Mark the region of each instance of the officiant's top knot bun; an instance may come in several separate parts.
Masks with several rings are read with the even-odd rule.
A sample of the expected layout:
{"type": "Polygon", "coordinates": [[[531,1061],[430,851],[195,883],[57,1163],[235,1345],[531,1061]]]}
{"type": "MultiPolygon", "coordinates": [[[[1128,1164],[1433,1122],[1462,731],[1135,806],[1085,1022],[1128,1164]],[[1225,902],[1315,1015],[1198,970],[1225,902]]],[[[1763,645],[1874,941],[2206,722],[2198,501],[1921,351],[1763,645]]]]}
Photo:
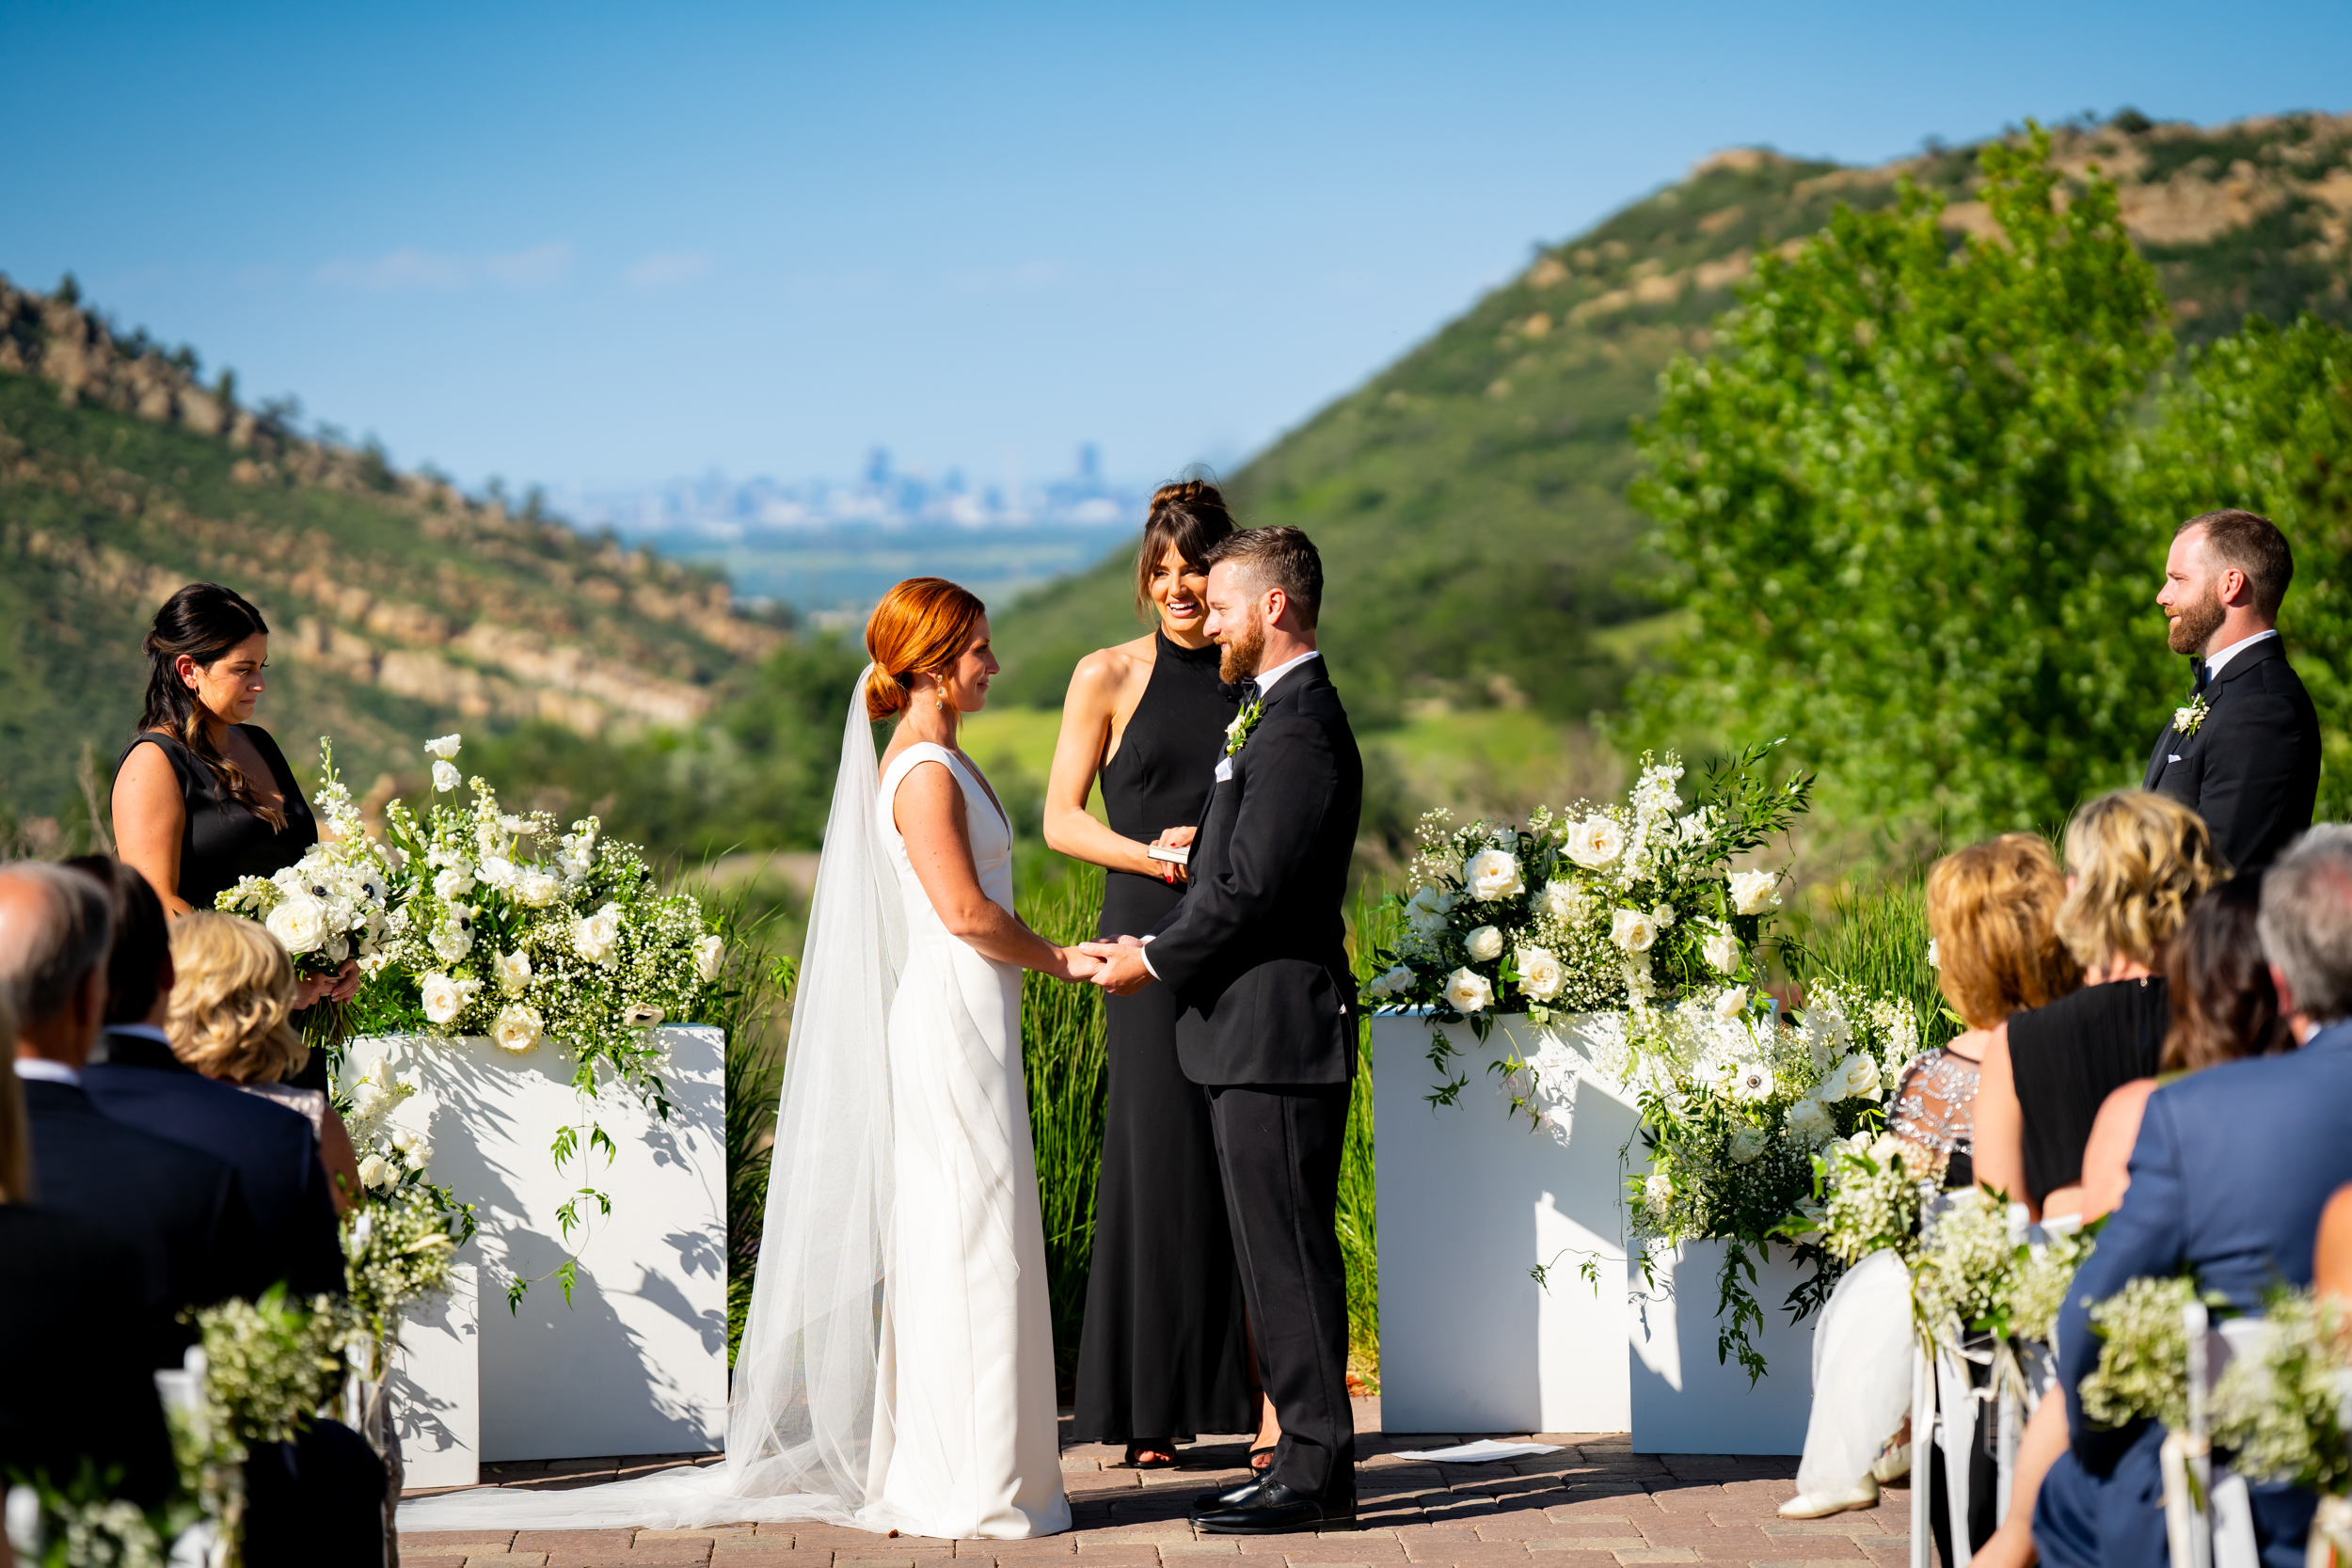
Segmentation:
{"type": "Polygon", "coordinates": [[[886,594],[869,617],[865,641],[875,669],[868,681],[866,700],[869,720],[880,721],[902,712],[910,702],[912,677],[923,673],[937,674],[963,652],[986,609],[982,601],[962,587],[939,578],[917,578],[900,581],[886,594]]]}
{"type": "Polygon", "coordinates": [[[1188,567],[1204,573],[1209,550],[1218,542],[1233,533],[1237,526],[1217,485],[1198,477],[1161,485],[1152,497],[1137,562],[1136,610],[1139,616],[1150,621],[1153,614],[1150,592],[1152,580],[1168,548],[1174,546],[1188,567]]]}

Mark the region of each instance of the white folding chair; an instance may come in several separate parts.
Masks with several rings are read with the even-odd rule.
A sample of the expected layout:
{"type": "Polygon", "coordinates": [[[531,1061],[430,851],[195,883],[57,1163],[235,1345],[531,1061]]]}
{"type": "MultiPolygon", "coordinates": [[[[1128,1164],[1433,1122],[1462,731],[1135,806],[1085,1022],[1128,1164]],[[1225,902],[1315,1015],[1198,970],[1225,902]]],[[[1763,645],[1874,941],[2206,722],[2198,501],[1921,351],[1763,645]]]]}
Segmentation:
{"type": "Polygon", "coordinates": [[[2210,1441],[2210,1406],[2212,1392],[2229,1365],[2239,1356],[2258,1355],[2265,1347],[2270,1327],[2259,1319],[2237,1319],[2214,1327],[2204,1304],[2194,1301],[2183,1309],[2187,1361],[2188,1431],[2169,1433],[2159,1451],[2168,1534],[2173,1568],[2261,1568],[2245,1479],[2213,1461],[2210,1441]]]}

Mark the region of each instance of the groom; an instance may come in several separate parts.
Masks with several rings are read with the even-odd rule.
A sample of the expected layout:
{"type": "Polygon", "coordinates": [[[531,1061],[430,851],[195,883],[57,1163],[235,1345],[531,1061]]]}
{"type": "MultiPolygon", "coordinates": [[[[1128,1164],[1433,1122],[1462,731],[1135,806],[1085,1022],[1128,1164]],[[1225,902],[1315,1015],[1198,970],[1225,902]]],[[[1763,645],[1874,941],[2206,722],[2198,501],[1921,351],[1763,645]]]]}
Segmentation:
{"type": "Polygon", "coordinates": [[[2289,545],[2275,524],[2249,511],[2222,510],[2193,516],[2176,530],[2158,602],[2167,614],[2171,651],[2193,656],[2195,692],[2157,742],[2145,773],[2144,787],[2169,796],[2204,817],[2217,853],[2238,873],[2263,869],[2311,823],[2321,765],[2320,736],[2313,705],[2285,657],[2275,624],[2294,569],[2289,545]]]}
{"type": "Polygon", "coordinates": [[[1345,713],[1315,647],[1323,572],[1315,546],[1296,529],[1264,527],[1231,535],[1209,551],[1206,634],[1222,645],[1221,674],[1242,685],[1242,702],[1190,852],[1188,891],[1175,911],[1149,937],[1087,946],[1104,962],[1093,979],[1119,995],[1158,980],[1176,992],[1179,1061],[1208,1096],[1231,1221],[1264,1387],[1282,1424],[1282,1437],[1262,1480],[1197,1500],[1193,1521],[1204,1533],[1271,1534],[1351,1524],[1356,1514],[1353,1422],[1345,1383],[1347,1338],[1344,1270],[1335,1227],[1338,1184],[1359,1032],[1341,907],[1361,805],[1362,766],[1345,713]]]}

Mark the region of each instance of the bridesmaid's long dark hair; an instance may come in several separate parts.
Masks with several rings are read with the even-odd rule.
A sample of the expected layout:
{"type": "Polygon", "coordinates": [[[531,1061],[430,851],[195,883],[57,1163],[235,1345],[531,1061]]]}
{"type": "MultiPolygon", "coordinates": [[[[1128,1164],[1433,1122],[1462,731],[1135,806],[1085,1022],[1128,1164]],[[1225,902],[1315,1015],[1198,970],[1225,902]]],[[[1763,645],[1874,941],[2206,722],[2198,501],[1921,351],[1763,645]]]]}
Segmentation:
{"type": "Polygon", "coordinates": [[[183,586],[158,610],[143,644],[151,665],[139,731],[162,730],[177,737],[211,772],[228,795],[248,808],[276,832],[286,826],[283,810],[264,803],[242,770],[215,745],[194,694],[176,672],[176,660],[183,655],[206,669],[250,637],[270,631],[257,608],[230,589],[207,581],[183,586]]]}
{"type": "Polygon", "coordinates": [[[1139,617],[1150,621],[1153,616],[1149,585],[1168,546],[1175,546],[1187,564],[1197,568],[1204,565],[1209,547],[1237,531],[1220,489],[1208,481],[1196,478],[1160,486],[1152,496],[1138,556],[1136,602],[1139,617]]]}

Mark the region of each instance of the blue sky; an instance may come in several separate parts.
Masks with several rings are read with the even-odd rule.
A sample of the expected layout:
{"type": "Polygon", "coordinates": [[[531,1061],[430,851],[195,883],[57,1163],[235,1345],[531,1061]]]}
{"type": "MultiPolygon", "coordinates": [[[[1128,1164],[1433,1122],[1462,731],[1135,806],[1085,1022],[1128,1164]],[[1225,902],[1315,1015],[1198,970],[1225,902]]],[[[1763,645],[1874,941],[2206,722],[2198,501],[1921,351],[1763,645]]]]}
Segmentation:
{"type": "Polygon", "coordinates": [[[2210,121],[2295,108],[2352,109],[2352,6],[2178,4],[1197,6],[111,5],[2,4],[0,272],[44,288],[69,268],[115,316],[235,368],[247,396],[296,392],[312,414],[476,483],[624,484],[705,470],[850,477],[875,443],[911,468],[961,467],[981,481],[1064,472],[1079,441],[1096,439],[1111,474],[1148,482],[1196,460],[1231,467],[1524,264],[1532,243],[1566,236],[1727,144],[1870,162],[2022,120],[2134,104],[2153,116],[2210,121]]]}

